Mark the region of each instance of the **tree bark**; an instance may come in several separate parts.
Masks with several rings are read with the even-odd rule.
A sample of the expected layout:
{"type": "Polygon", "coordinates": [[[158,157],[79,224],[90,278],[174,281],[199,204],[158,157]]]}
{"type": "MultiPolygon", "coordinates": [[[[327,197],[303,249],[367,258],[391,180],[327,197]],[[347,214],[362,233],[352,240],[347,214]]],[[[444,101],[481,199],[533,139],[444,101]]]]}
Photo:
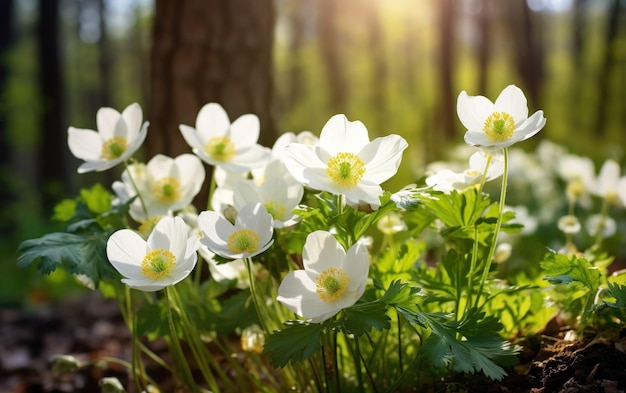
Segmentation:
{"type": "Polygon", "coordinates": [[[39,76],[41,91],[41,99],[42,111],[38,159],[38,188],[41,192],[43,206],[45,211],[50,211],[58,199],[58,194],[67,188],[62,182],[67,182],[65,160],[58,158],[70,156],[66,141],[67,137],[65,128],[62,87],[59,36],[59,0],[39,0],[38,4],[39,10],[38,34],[39,76]]]}
{"type": "Polygon", "coordinates": [[[456,136],[454,115],[456,106],[456,99],[453,82],[455,41],[454,37],[455,33],[455,3],[451,0],[440,0],[438,3],[439,37],[440,35],[439,48],[439,78],[441,95],[439,99],[439,108],[436,125],[438,123],[437,135],[444,139],[435,142],[434,146],[441,146],[441,142],[445,142],[453,140],[456,136]]]}
{"type": "MultiPolygon", "coordinates": [[[[5,208],[12,205],[15,200],[16,196],[11,187],[7,186],[9,178],[12,174],[10,169],[12,165],[11,149],[9,147],[9,140],[7,119],[8,114],[6,109],[0,108],[0,182],[5,185],[0,188],[0,204],[5,208]]],[[[6,60],[6,55],[12,45],[14,36],[13,27],[13,0],[0,0],[0,95],[5,95],[9,72],[6,60]]],[[[12,215],[7,213],[0,213],[0,234],[3,238],[7,238],[12,234],[14,229],[12,215]]]]}
{"type": "Polygon", "coordinates": [[[325,73],[330,96],[329,101],[331,112],[336,113],[346,113],[347,109],[348,93],[348,86],[342,65],[341,50],[342,37],[338,29],[338,19],[340,2],[333,0],[319,0],[318,25],[318,33],[319,47],[321,54],[322,63],[325,73]]]}
{"type": "Polygon", "coordinates": [[[191,151],[178,130],[179,124],[195,125],[196,116],[202,105],[215,101],[224,107],[232,121],[244,113],[253,113],[259,116],[261,125],[260,143],[271,146],[276,136],[276,120],[272,66],[273,29],[275,20],[272,0],[183,0],[179,1],[157,0],[154,19],[153,46],[151,54],[150,99],[148,106],[148,118],[151,122],[146,144],[147,152],[150,157],[158,153],[174,156],[191,151]]]}

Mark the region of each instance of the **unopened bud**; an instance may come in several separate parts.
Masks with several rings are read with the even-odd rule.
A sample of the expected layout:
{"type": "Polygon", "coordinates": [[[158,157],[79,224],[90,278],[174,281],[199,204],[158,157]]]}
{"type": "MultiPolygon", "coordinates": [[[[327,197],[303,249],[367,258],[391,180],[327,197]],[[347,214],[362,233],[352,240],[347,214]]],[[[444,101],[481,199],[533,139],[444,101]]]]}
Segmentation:
{"type": "Polygon", "coordinates": [[[49,361],[50,365],[53,375],[57,377],[66,373],[72,372],[78,370],[81,366],[81,362],[73,356],[69,355],[53,355],[49,361]]]}

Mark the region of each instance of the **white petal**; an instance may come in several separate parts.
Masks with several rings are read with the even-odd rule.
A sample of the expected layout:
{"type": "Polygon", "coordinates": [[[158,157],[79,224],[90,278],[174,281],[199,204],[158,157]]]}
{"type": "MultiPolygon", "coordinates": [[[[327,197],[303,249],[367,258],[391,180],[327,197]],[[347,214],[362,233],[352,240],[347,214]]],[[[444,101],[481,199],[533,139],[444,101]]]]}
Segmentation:
{"type": "Polygon", "coordinates": [[[317,153],[322,148],[318,147],[295,143],[287,146],[284,151],[284,159],[285,165],[292,176],[297,180],[304,184],[309,184],[309,179],[304,175],[307,168],[325,168],[326,166],[317,153]]]}
{"type": "Polygon", "coordinates": [[[380,185],[367,181],[361,181],[358,186],[348,189],[343,190],[342,193],[350,203],[355,204],[362,202],[379,207],[380,201],[379,197],[383,194],[383,190],[380,185]]]}
{"type": "Polygon", "coordinates": [[[116,270],[126,277],[134,278],[141,277],[141,264],[148,251],[147,243],[134,231],[127,229],[122,229],[114,233],[108,238],[106,251],[108,259],[116,270]]]}
{"type": "Polygon", "coordinates": [[[256,144],[259,138],[260,126],[259,118],[253,114],[244,114],[235,120],[230,127],[230,137],[232,142],[239,148],[244,148],[252,146],[256,144]]]}
{"type": "Polygon", "coordinates": [[[518,126],[519,131],[515,129],[514,134],[517,132],[522,132],[525,136],[520,140],[525,140],[537,134],[543,128],[546,123],[546,119],[543,115],[543,111],[540,110],[536,112],[522,124],[518,126]]]}
{"type": "Polygon", "coordinates": [[[197,116],[196,123],[196,129],[204,135],[219,136],[225,136],[230,126],[230,121],[228,115],[222,106],[216,103],[208,103],[201,108],[197,116]]]}
{"type": "Polygon", "coordinates": [[[189,126],[181,124],[179,125],[179,129],[182,135],[186,142],[191,148],[195,149],[204,150],[204,143],[205,141],[200,138],[200,133],[195,129],[189,126]]]}
{"type": "Polygon", "coordinates": [[[402,159],[402,152],[409,146],[405,139],[397,135],[388,135],[388,136],[376,139],[364,147],[358,154],[361,159],[366,163],[366,171],[364,176],[369,181],[380,184],[395,175],[402,159]]]}
{"type": "Polygon", "coordinates": [[[72,127],[68,127],[68,147],[74,156],[85,161],[99,161],[102,151],[102,139],[99,133],[93,130],[85,129],[79,129],[72,127]]]}
{"type": "Polygon", "coordinates": [[[466,92],[462,90],[457,100],[457,114],[461,122],[467,130],[475,131],[482,130],[484,126],[484,123],[487,118],[493,111],[493,104],[490,100],[483,96],[468,96],[466,92]]]}
{"type": "Polygon", "coordinates": [[[368,277],[369,269],[369,255],[366,247],[360,243],[356,243],[347,251],[346,258],[341,268],[347,273],[350,278],[349,289],[356,291],[368,277]]]}
{"type": "Polygon", "coordinates": [[[505,112],[512,116],[516,123],[525,120],[528,116],[527,100],[521,89],[514,85],[508,85],[499,95],[494,104],[494,112],[505,112]]]}
{"type": "Polygon", "coordinates": [[[256,144],[242,150],[238,150],[230,162],[226,163],[221,162],[217,164],[225,169],[235,172],[246,172],[262,166],[271,159],[271,149],[257,144],[256,144]]]}
{"type": "Polygon", "coordinates": [[[122,279],[121,281],[130,287],[139,290],[146,292],[154,292],[162,289],[169,285],[169,283],[161,281],[154,281],[147,278],[143,279],[139,278],[140,279],[122,279]]]}
{"type": "Polygon", "coordinates": [[[138,103],[133,103],[124,109],[121,115],[125,122],[128,130],[128,137],[131,139],[135,138],[138,134],[142,126],[143,117],[142,113],[142,109],[138,103]]]}
{"type": "Polygon", "coordinates": [[[114,136],[115,134],[115,129],[118,123],[121,118],[121,114],[116,110],[112,108],[106,107],[102,107],[97,111],[96,120],[97,128],[103,139],[106,140],[114,136]]]}
{"type": "Polygon", "coordinates": [[[319,275],[325,270],[331,267],[340,267],[345,258],[346,254],[343,248],[330,232],[318,230],[308,235],[305,242],[302,255],[304,268],[309,272],[319,275]]]}
{"type": "Polygon", "coordinates": [[[359,121],[349,121],[344,114],[339,114],[332,117],[324,126],[320,135],[320,147],[327,151],[332,156],[342,152],[350,152],[356,154],[369,142],[368,132],[365,126],[359,121]]]}

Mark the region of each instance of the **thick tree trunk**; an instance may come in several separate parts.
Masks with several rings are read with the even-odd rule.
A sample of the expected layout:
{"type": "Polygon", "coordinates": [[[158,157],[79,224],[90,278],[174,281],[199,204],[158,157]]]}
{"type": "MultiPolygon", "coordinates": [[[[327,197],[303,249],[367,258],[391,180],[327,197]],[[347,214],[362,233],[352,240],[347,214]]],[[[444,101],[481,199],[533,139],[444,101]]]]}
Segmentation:
{"type": "MultiPolygon", "coordinates": [[[[11,150],[9,147],[9,140],[7,119],[8,115],[6,109],[0,108],[0,183],[5,184],[0,189],[0,204],[6,209],[7,206],[11,206],[16,197],[11,187],[7,186],[9,178],[11,174],[9,169],[12,163],[11,150]]],[[[6,58],[6,54],[11,47],[13,40],[13,0],[0,0],[0,95],[4,95],[9,73],[6,58]]],[[[13,214],[3,212],[0,215],[0,235],[4,238],[8,238],[13,231],[13,221],[11,217],[13,214]]]]}
{"type": "Polygon", "coordinates": [[[154,23],[153,46],[151,56],[150,97],[147,116],[151,123],[146,144],[149,157],[159,153],[174,156],[191,151],[178,130],[179,124],[195,125],[196,115],[205,103],[216,102],[223,106],[232,120],[245,113],[253,113],[259,116],[261,124],[261,144],[271,146],[276,137],[276,116],[274,106],[274,89],[272,71],[273,30],[275,18],[272,0],[183,0],[179,1],[157,0],[154,23]]]}
{"type": "Polygon", "coordinates": [[[59,196],[66,188],[61,182],[66,180],[65,160],[58,157],[67,157],[69,153],[66,142],[67,138],[64,118],[60,55],[59,34],[59,0],[39,0],[38,47],[40,64],[39,71],[42,112],[40,131],[41,138],[39,146],[38,161],[39,174],[38,187],[42,194],[43,206],[45,210],[50,210],[57,200],[59,196]]]}

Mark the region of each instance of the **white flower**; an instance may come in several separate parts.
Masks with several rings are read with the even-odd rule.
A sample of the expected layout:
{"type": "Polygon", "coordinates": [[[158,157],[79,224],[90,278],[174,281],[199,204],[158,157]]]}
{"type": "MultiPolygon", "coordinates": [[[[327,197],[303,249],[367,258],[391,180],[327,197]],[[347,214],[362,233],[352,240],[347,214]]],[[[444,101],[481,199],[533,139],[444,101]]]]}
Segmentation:
{"type": "Polygon", "coordinates": [[[189,229],[181,217],[164,217],[159,221],[146,241],[137,233],[128,229],[119,230],[110,236],[107,243],[107,256],[113,267],[125,278],[121,281],[130,287],[149,292],[156,291],[175,284],[187,277],[195,266],[197,260],[198,238],[194,236],[189,236],[189,229]]]}
{"type": "Polygon", "coordinates": [[[383,191],[380,184],[395,174],[401,161],[403,151],[409,144],[399,135],[389,135],[370,142],[366,127],[359,121],[350,122],[344,115],[335,115],[324,126],[320,135],[320,144],[316,146],[297,143],[292,143],[285,148],[285,163],[288,169],[296,179],[314,189],[344,195],[349,203],[357,204],[361,201],[375,206],[379,206],[379,197],[383,191]]]}
{"type": "Polygon", "coordinates": [[[392,211],[387,214],[379,219],[377,223],[377,228],[384,234],[389,236],[399,232],[407,230],[407,224],[402,220],[402,215],[397,212],[392,211]]]}
{"type": "Polygon", "coordinates": [[[309,319],[314,323],[320,323],[334,316],[341,310],[351,306],[363,295],[369,270],[369,257],[365,246],[358,242],[346,252],[330,232],[322,231],[315,231],[307,236],[302,255],[303,259],[304,270],[291,271],[284,278],[279,287],[277,300],[301,317],[309,319]]]}
{"type": "Polygon", "coordinates": [[[194,154],[183,154],[173,158],[159,154],[151,159],[146,165],[140,164],[132,164],[122,175],[122,182],[114,182],[113,189],[123,203],[136,194],[135,185],[136,185],[147,211],[147,216],[139,197],[131,205],[131,216],[136,220],[142,220],[152,216],[163,216],[183,209],[192,203],[193,199],[199,192],[205,179],[205,172],[203,164],[194,154]]]}
{"type": "Polygon", "coordinates": [[[540,131],[546,122],[541,109],[528,118],[527,101],[522,91],[514,85],[508,85],[500,94],[494,104],[484,96],[468,96],[464,90],[460,93],[457,102],[457,112],[460,120],[467,130],[464,139],[467,144],[485,149],[501,149],[512,145],[517,142],[528,139],[540,131]]]}
{"type": "Polygon", "coordinates": [[[264,183],[259,186],[251,180],[239,182],[233,186],[234,194],[234,207],[238,210],[250,203],[257,202],[261,202],[267,211],[272,215],[274,228],[282,228],[294,225],[299,217],[291,212],[301,202],[304,192],[304,187],[299,183],[293,183],[289,184],[281,177],[267,179],[264,183]]]}
{"type": "Polygon", "coordinates": [[[564,155],[558,162],[557,167],[557,171],[561,178],[567,182],[566,193],[569,199],[573,200],[577,200],[581,202],[585,205],[590,205],[589,199],[583,199],[591,190],[594,186],[594,165],[591,159],[587,157],[582,157],[574,155],[564,155]]]}
{"type": "Polygon", "coordinates": [[[97,113],[97,127],[98,131],[68,127],[68,146],[73,155],[85,161],[78,169],[78,174],[93,171],[103,171],[111,168],[131,157],[133,153],[139,149],[147,136],[148,121],[142,124],[143,116],[140,104],[134,103],[125,108],[121,114],[113,108],[104,107],[99,109],[97,113]]]}
{"type": "Polygon", "coordinates": [[[205,245],[211,252],[226,258],[236,259],[253,257],[267,250],[273,242],[272,216],[268,213],[261,203],[250,203],[242,208],[238,213],[234,225],[219,214],[213,211],[202,211],[198,217],[198,227],[202,233],[201,243],[205,245]]]}
{"type": "Polygon", "coordinates": [[[469,158],[469,168],[460,173],[454,172],[448,169],[444,169],[426,178],[426,184],[433,187],[434,190],[440,191],[448,193],[454,189],[461,191],[473,186],[479,184],[485,172],[485,182],[491,181],[503,175],[504,169],[502,158],[491,154],[491,161],[488,160],[488,156],[481,151],[477,151],[469,158]],[[489,161],[489,166],[486,166],[489,161]]]}
{"type": "Polygon", "coordinates": [[[605,161],[598,176],[595,180],[592,187],[589,192],[597,196],[606,199],[608,203],[618,205],[621,203],[626,202],[626,177],[620,178],[620,165],[615,161],[610,159],[605,161]]]}
{"type": "Polygon", "coordinates": [[[590,235],[596,237],[600,233],[601,238],[608,238],[612,236],[616,233],[617,228],[617,224],[613,218],[607,216],[603,216],[599,214],[595,214],[588,217],[586,223],[586,229],[590,235]]]}
{"type": "Polygon", "coordinates": [[[566,215],[561,217],[558,221],[558,228],[566,234],[575,234],[579,232],[581,228],[581,225],[577,217],[573,215],[566,215]]]}
{"type": "Polygon", "coordinates": [[[238,172],[245,172],[262,165],[270,158],[271,154],[269,149],[257,144],[260,130],[259,118],[253,114],[245,114],[239,117],[231,124],[226,112],[218,103],[210,103],[203,106],[197,116],[195,129],[186,125],[180,125],[179,128],[185,140],[192,148],[194,153],[204,161],[214,166],[219,166],[229,171],[238,172]]]}

